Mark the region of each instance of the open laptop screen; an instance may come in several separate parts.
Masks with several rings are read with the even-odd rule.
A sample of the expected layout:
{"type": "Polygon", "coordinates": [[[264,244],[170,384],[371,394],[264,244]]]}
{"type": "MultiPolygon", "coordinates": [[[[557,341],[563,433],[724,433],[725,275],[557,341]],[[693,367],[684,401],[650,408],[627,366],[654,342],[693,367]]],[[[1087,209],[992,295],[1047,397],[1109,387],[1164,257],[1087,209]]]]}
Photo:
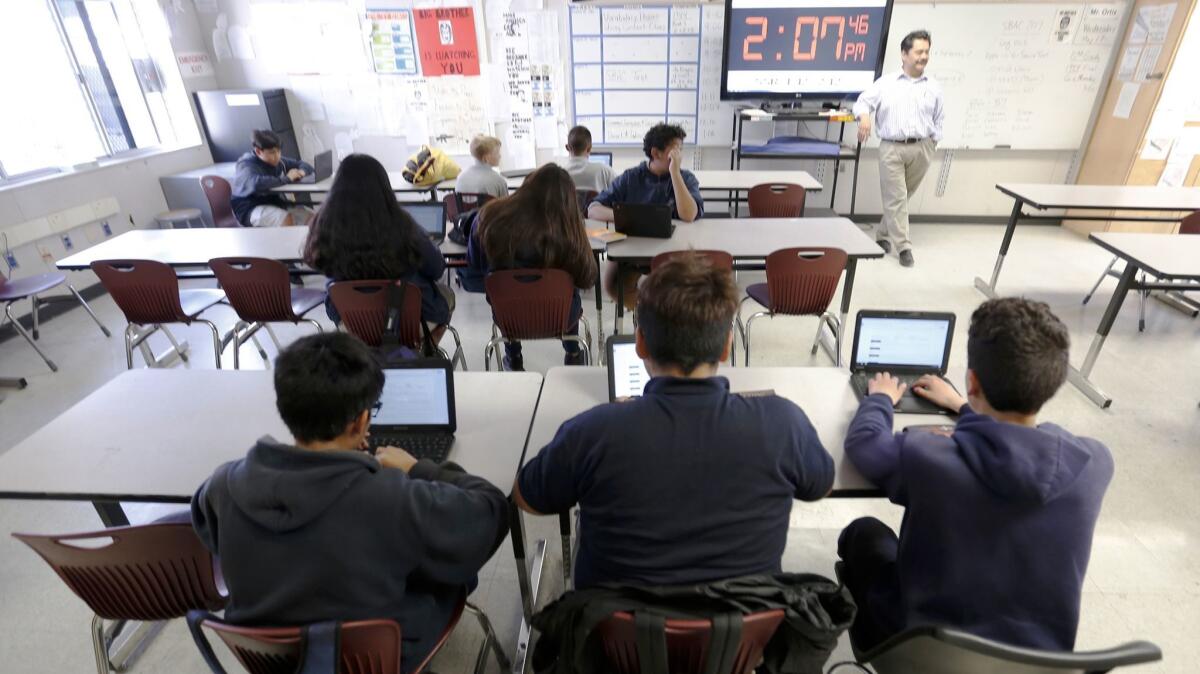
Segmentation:
{"type": "Polygon", "coordinates": [[[446,427],[451,424],[448,379],[452,375],[447,368],[426,368],[408,367],[396,369],[384,369],[385,383],[381,399],[382,407],[370,423],[380,426],[446,427]]]}
{"type": "Polygon", "coordinates": [[[423,230],[428,234],[441,237],[445,235],[446,222],[444,205],[440,203],[429,203],[423,204],[415,203],[403,204],[404,210],[409,213],[423,230]]]}
{"type": "Polygon", "coordinates": [[[632,338],[627,336],[622,338],[614,338],[611,344],[608,363],[610,378],[610,399],[642,396],[644,388],[650,377],[646,370],[643,362],[636,352],[636,345],[632,338]]]}
{"type": "Polygon", "coordinates": [[[853,362],[853,368],[891,366],[937,370],[945,365],[944,359],[948,356],[947,344],[953,324],[952,319],[941,317],[918,318],[907,317],[859,316],[855,341],[856,347],[853,362]]]}
{"type": "Polygon", "coordinates": [[[606,152],[592,152],[589,157],[590,162],[603,164],[607,166],[612,166],[613,157],[612,153],[606,152]]]}

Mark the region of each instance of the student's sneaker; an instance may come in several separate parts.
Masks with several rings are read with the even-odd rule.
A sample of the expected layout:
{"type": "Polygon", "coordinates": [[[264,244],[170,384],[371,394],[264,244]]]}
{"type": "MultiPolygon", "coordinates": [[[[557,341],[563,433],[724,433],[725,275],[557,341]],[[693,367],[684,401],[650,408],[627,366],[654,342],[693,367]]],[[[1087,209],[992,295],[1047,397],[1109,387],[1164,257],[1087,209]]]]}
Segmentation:
{"type": "Polygon", "coordinates": [[[584,352],[581,350],[574,352],[567,352],[564,356],[564,365],[569,366],[583,366],[587,364],[584,352]]]}
{"type": "Polygon", "coordinates": [[[899,252],[899,261],[902,266],[907,267],[913,267],[915,263],[911,250],[904,250],[899,252]]]}
{"type": "Polygon", "coordinates": [[[877,240],[876,242],[886,255],[891,252],[892,248],[891,242],[887,240],[877,240]]]}
{"type": "Polygon", "coordinates": [[[503,368],[505,371],[524,372],[523,360],[523,356],[510,357],[506,354],[503,358],[503,368]]]}

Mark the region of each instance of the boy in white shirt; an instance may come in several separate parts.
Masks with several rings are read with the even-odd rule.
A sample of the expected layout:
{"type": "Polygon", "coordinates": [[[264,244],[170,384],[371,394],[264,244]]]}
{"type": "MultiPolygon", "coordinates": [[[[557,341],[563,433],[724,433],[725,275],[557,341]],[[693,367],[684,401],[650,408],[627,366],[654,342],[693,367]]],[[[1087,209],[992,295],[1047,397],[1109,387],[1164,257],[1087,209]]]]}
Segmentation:
{"type": "Polygon", "coordinates": [[[576,126],[569,131],[566,148],[570,156],[564,167],[571,176],[578,190],[593,190],[598,193],[607,190],[611,185],[615,177],[615,171],[608,165],[589,161],[592,148],[592,138],[589,128],[582,126],[576,126]]]}

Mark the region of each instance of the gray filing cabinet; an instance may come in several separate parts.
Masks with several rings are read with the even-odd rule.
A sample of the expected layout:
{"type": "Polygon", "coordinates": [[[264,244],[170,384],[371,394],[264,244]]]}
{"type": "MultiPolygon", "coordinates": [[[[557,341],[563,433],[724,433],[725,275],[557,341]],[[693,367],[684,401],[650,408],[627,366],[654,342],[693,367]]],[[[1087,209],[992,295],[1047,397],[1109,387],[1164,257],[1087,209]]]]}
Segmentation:
{"type": "Polygon", "coordinates": [[[213,216],[200,182],[203,175],[219,175],[232,183],[235,172],[235,162],[216,164],[172,175],[160,177],[160,184],[169,209],[196,208],[202,212],[206,227],[215,227],[213,216]]]}

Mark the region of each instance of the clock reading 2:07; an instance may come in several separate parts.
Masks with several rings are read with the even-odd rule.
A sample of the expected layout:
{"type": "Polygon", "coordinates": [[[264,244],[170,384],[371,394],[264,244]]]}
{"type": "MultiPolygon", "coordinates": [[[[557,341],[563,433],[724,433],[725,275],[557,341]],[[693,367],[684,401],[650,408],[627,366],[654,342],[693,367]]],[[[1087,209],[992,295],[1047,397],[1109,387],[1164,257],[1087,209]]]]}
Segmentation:
{"type": "Polygon", "coordinates": [[[727,0],[723,97],[786,96],[808,93],[855,93],[864,90],[878,76],[890,12],[889,0],[867,0],[858,2],[839,0],[727,0]]]}

